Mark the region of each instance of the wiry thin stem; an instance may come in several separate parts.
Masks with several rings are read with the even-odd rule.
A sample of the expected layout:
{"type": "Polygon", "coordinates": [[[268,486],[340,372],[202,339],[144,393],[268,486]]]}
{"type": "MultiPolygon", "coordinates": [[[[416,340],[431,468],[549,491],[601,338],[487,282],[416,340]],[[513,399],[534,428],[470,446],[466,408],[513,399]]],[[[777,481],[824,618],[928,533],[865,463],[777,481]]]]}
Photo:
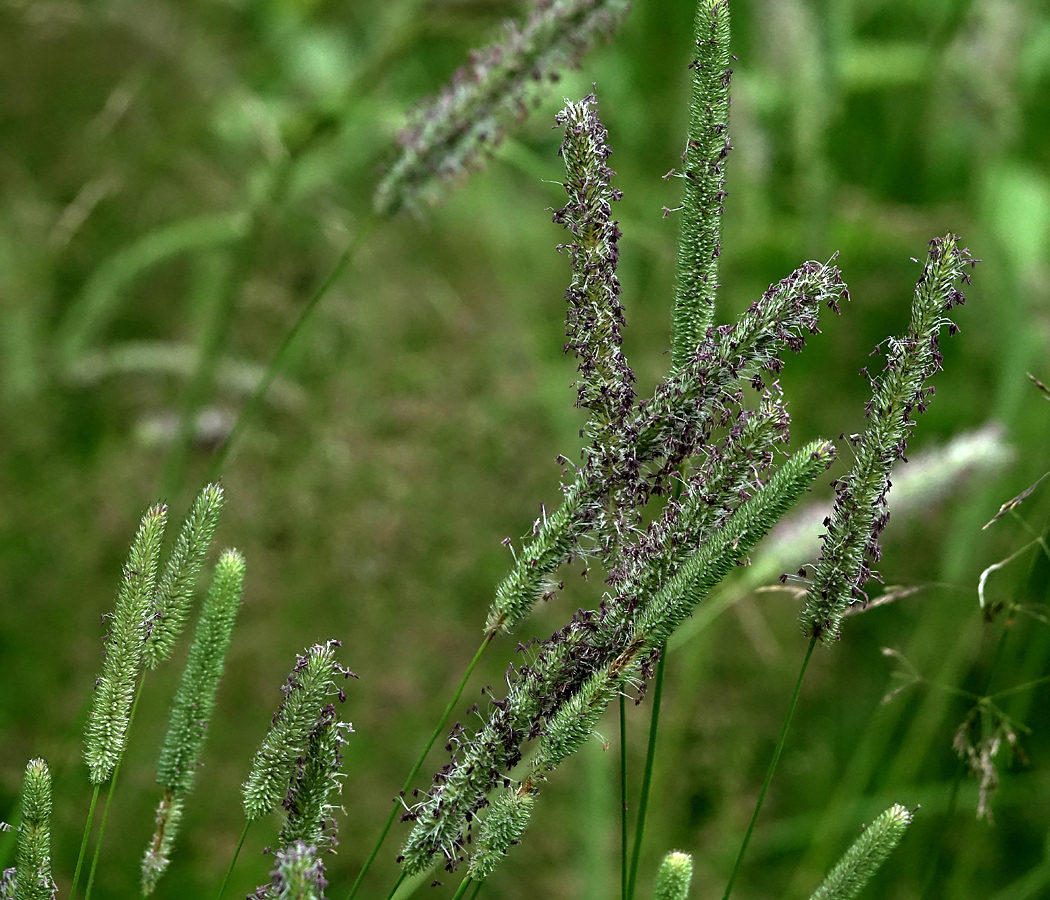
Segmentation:
{"type": "Polygon", "coordinates": [[[70,895],[70,900],[75,900],[76,895],[79,884],[80,876],[87,849],[97,801],[101,785],[95,784],[86,821],[74,874],[70,895]]]}
{"type": "Polygon", "coordinates": [[[467,875],[460,884],[456,892],[453,896],[452,900],[460,900],[463,896],[473,880],[471,876],[467,875]]]}
{"type": "Polygon", "coordinates": [[[633,900],[638,874],[651,783],[655,759],[663,685],[666,665],[666,644],[660,648],[660,655],[656,669],[648,744],[639,801],[639,808],[635,826],[634,842],[626,894],[626,900],[633,900]]]}
{"type": "Polygon", "coordinates": [[[734,884],[739,872],[766,795],[786,740],[788,730],[800,693],[803,681],[817,640],[815,635],[810,641],[796,683],[775,750],[751,818],[722,899],[729,900],[734,884]]]}
{"type": "Polygon", "coordinates": [[[235,850],[216,896],[216,900],[222,900],[227,884],[231,876],[244,843],[249,829],[253,821],[248,819],[243,828],[235,850]]]}
{"type": "MultiPolygon", "coordinates": [[[[434,744],[445,728],[452,712],[458,703],[468,680],[495,634],[490,632],[485,637],[465,671],[452,697],[446,706],[439,722],[430,736],[409,774],[401,791],[402,795],[407,793],[434,744]]],[[[384,824],[383,828],[366,861],[354,882],[346,900],[353,900],[364,877],[370,868],[381,848],[401,807],[395,803],[384,824]]]]}
{"type": "Polygon", "coordinates": [[[621,900],[627,900],[628,866],[627,861],[628,821],[627,783],[627,755],[626,702],[625,695],[621,693],[619,700],[620,748],[621,837],[620,845],[621,869],[621,900]]]}

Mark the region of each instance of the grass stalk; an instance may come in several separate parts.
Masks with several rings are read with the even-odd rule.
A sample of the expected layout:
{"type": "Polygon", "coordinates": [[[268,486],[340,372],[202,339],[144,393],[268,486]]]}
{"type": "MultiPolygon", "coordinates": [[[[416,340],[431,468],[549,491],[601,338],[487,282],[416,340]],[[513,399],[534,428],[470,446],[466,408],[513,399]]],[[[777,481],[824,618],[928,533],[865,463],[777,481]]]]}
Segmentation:
{"type": "Polygon", "coordinates": [[[473,881],[472,877],[468,875],[460,884],[456,892],[453,896],[452,900],[460,900],[463,896],[470,885],[473,881]]]}
{"type": "Polygon", "coordinates": [[[245,823],[233,855],[216,896],[216,900],[221,900],[233,871],[251,825],[253,820],[248,819],[245,823]]]}
{"type": "Polygon", "coordinates": [[[633,900],[638,875],[650,789],[655,760],[663,686],[666,664],[666,643],[661,647],[655,677],[647,752],[640,793],[638,813],[635,826],[634,839],[630,869],[626,892],[626,900],[633,900]]]}
{"type": "Polygon", "coordinates": [[[399,889],[407,876],[406,870],[402,869],[392,888],[387,896],[387,900],[393,900],[399,889]]]}
{"type": "Polygon", "coordinates": [[[620,844],[621,884],[621,900],[627,900],[627,882],[628,878],[627,857],[628,827],[627,774],[627,738],[625,696],[622,692],[619,698],[620,752],[621,837],[620,844]]]}
{"type": "Polygon", "coordinates": [[[96,784],[94,788],[76,865],[70,895],[70,900],[75,900],[83,864],[85,858],[98,797],[101,785],[96,784]]]}
{"type": "MultiPolygon", "coordinates": [[[[400,794],[406,794],[434,744],[444,729],[465,688],[466,684],[495,634],[491,632],[485,636],[466,669],[452,697],[446,706],[439,722],[433,731],[406,779],[400,794]]],[[[366,874],[369,870],[381,848],[401,807],[395,802],[374,845],[356,878],[346,899],[353,900],[366,874]]]]}
{"type": "Polygon", "coordinates": [[[802,685],[817,639],[815,634],[811,639],[801,666],[792,697],[782,727],[774,753],[752,815],[723,896],[723,900],[729,900],[736,879],[738,875],[766,795],[786,740],[788,730],[800,693],[802,685]]]}

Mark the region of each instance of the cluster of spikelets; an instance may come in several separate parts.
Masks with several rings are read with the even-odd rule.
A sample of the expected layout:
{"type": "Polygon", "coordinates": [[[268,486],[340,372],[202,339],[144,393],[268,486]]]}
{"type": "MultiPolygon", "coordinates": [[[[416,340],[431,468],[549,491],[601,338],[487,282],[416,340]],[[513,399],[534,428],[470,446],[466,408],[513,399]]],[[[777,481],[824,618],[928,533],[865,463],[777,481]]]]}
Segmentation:
{"type": "MultiPolygon", "coordinates": [[[[571,232],[566,349],[578,359],[577,404],[590,412],[581,463],[565,469],[564,503],[535,528],[497,592],[486,623],[486,635],[512,631],[540,600],[557,591],[556,571],[574,558],[595,558],[606,572],[609,589],[597,610],[580,610],[508,676],[509,689],[470,736],[458,724],[448,744],[452,759],[435,775],[433,786],[403,817],[415,823],[400,855],[406,875],[420,873],[439,861],[451,870],[466,862],[469,880],[484,881],[525,830],[538,792],[555,768],[590,736],[611,701],[629,690],[642,691],[668,638],[835,458],[832,443],[817,440],[787,455],[789,418],[776,381],[785,351],[799,352],[807,334],[818,330],[818,311],[850,297],[835,265],[809,262],[769,289],[734,324],[714,325],[729,109],[729,3],[701,0],[697,12],[690,132],[686,141],[671,370],[650,397],[639,401],[621,345],[622,310],[616,271],[619,232],[611,207],[620,196],[607,163],[610,152],[593,95],[566,106],[556,119],[564,128],[567,203],[553,218],[571,232]],[[657,515],[642,515],[657,497],[657,515]],[[524,772],[515,771],[529,753],[524,772]]],[[[885,372],[874,381],[866,432],[853,438],[855,463],[836,483],[837,499],[800,622],[811,640],[836,640],[845,610],[864,598],[862,587],[878,554],[891,464],[903,456],[914,413],[923,410],[932,391],[928,379],[939,368],[938,337],[951,309],[964,300],[957,287],[972,261],[953,235],[930,242],[928,259],[916,289],[907,333],[889,343],[885,372]]]]}
{"type": "MultiPolygon", "coordinates": [[[[91,781],[98,787],[109,781],[112,795],[143,675],[170,657],[191,611],[197,579],[215,532],[223,502],[222,489],[210,484],[198,497],[161,566],[166,507],[156,505],[145,514],[133,541],[113,613],[109,616],[102,672],[98,679],[86,731],[85,756],[91,781]]],[[[248,825],[273,811],[284,810],[272,883],[259,888],[258,897],[293,896],[280,891],[285,884],[313,884],[317,891],[293,895],[321,897],[324,869],[320,854],[332,850],[335,830],[333,797],[339,790],[340,749],[352,727],[338,719],[334,703],[346,699],[338,680],[353,675],[335,659],[336,641],[310,648],[298,659],[283,689],[284,698],[255,757],[243,793],[248,825]]],[[[244,588],[245,564],[237,550],[224,550],[215,564],[211,585],[201,607],[157,765],[157,780],[163,791],[156,813],[156,830],[143,856],[141,879],[143,896],[151,893],[168,866],[181,821],[184,804],[193,787],[244,588]]],[[[44,760],[33,760],[27,768],[23,788],[18,865],[0,878],[0,900],[53,900],[57,889],[51,876],[49,820],[51,809],[50,777],[44,760]]],[[[75,896],[94,813],[93,801],[72,890],[75,896]]],[[[101,828],[86,892],[90,895],[102,840],[101,828]]]]}

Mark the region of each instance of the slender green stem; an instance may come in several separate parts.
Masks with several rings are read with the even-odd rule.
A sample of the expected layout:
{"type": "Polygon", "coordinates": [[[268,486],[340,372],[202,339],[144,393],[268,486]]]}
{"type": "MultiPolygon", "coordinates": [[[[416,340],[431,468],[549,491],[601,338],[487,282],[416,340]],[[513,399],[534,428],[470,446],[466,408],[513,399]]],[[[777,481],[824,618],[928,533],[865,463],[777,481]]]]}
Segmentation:
{"type": "MultiPolygon", "coordinates": [[[[110,781],[94,852],[85,893],[85,900],[90,900],[102,846],[109,811],[119,774],[123,755],[118,759],[110,781]]],[[[145,670],[140,675],[128,720],[127,730],[130,731],[141,694],[145,678],[145,670]]],[[[94,808],[94,799],[91,807],[94,808]]]]}
{"type": "Polygon", "coordinates": [[[387,897],[387,900],[391,900],[396,894],[399,888],[405,879],[406,877],[406,872],[402,869],[399,875],[387,897]]]}
{"type": "Polygon", "coordinates": [[[474,889],[471,894],[469,900],[476,900],[477,897],[484,883],[484,879],[475,883],[474,889]]]}
{"type": "Polygon", "coordinates": [[[627,740],[625,695],[621,692],[619,699],[620,755],[621,830],[620,852],[621,864],[621,900],[627,900],[627,873],[628,808],[627,795],[627,740]]]}
{"type": "MultiPolygon", "coordinates": [[[[458,703],[466,684],[484,652],[494,637],[494,633],[489,633],[485,637],[465,671],[452,697],[446,706],[439,722],[433,731],[405,781],[401,794],[407,793],[435,742],[443,731],[454,709],[458,703]]],[[[353,884],[346,900],[353,900],[365,876],[379,852],[392,826],[400,807],[396,800],[375,844],[353,884]]]]}
{"type": "Polygon", "coordinates": [[[458,887],[456,892],[453,896],[452,900],[460,900],[474,879],[467,875],[458,887]]]}
{"type": "Polygon", "coordinates": [[[227,884],[231,876],[247,835],[249,829],[253,820],[247,820],[243,828],[235,850],[221,884],[215,900],[222,900],[227,884]]]}
{"type": "Polygon", "coordinates": [[[802,663],[787,713],[785,717],[775,750],[757,801],[723,896],[723,900],[729,900],[734,884],[739,872],[766,795],[786,740],[788,730],[800,693],[805,674],[816,644],[816,636],[811,639],[802,663]]]}
{"type": "Polygon", "coordinates": [[[651,783],[654,766],[667,653],[665,645],[660,647],[660,654],[655,675],[648,745],[640,794],[638,814],[635,825],[634,842],[627,888],[626,900],[633,900],[638,874],[651,783]]]}
{"type": "Polygon", "coordinates": [[[85,857],[97,801],[101,785],[96,784],[94,788],[80,848],[72,885],[70,893],[70,900],[75,900],[77,890],[79,885],[80,875],[85,857]]]}
{"type": "Polygon", "coordinates": [[[214,455],[209,467],[208,480],[217,480],[234,443],[258,407],[285,361],[287,356],[295,341],[322,300],[341,277],[380,220],[374,213],[359,229],[303,306],[255,389],[240,411],[229,433],[214,455]]]}

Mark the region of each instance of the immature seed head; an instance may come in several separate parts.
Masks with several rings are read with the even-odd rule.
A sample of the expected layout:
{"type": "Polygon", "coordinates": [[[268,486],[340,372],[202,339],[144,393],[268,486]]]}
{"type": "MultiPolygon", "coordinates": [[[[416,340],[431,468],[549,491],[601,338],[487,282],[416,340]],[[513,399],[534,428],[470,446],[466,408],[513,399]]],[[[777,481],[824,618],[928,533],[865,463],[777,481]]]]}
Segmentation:
{"type": "Polygon", "coordinates": [[[654,900],[687,900],[693,869],[691,855],[677,851],[672,851],[665,856],[658,870],[654,891],[654,900]]]}
{"type": "Polygon", "coordinates": [[[52,809],[51,780],[47,764],[41,759],[33,759],[27,766],[22,785],[22,821],[18,837],[18,858],[15,879],[16,889],[13,896],[19,900],[54,900],[57,890],[51,871],[50,821],[52,809]]]}

